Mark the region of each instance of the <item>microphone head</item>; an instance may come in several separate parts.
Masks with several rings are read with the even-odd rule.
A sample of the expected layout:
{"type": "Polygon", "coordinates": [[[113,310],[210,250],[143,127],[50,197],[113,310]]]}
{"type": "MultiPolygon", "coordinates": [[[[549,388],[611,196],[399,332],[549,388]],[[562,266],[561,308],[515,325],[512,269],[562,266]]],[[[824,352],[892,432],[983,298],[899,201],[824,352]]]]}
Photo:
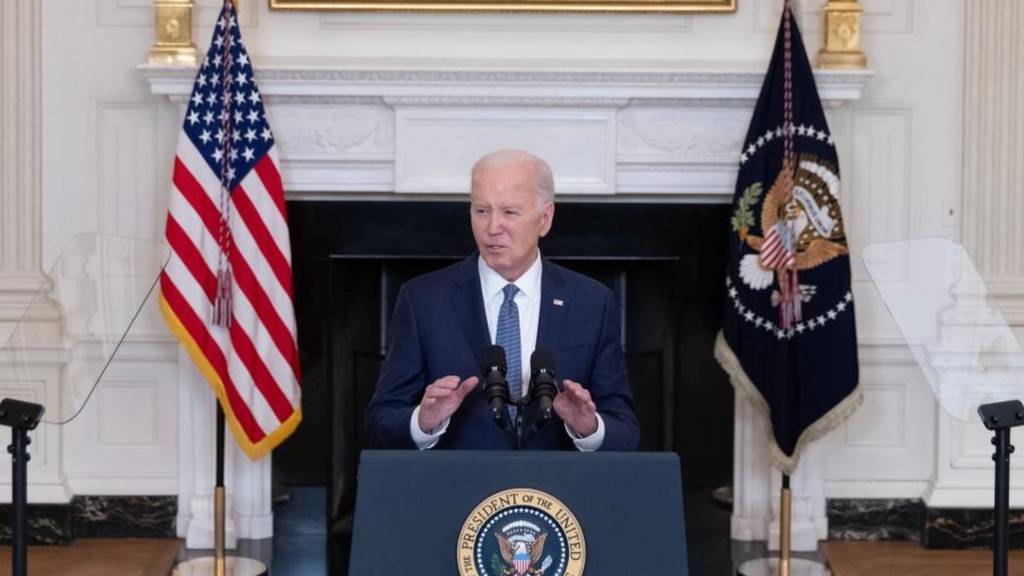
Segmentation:
{"type": "Polygon", "coordinates": [[[536,374],[542,370],[553,373],[555,370],[555,365],[554,356],[549,352],[542,350],[535,350],[531,356],[531,374],[536,374]]]}
{"type": "Polygon", "coordinates": [[[507,371],[506,352],[501,346],[493,345],[485,349],[483,354],[484,374],[488,373],[491,369],[496,368],[504,375],[507,371]]]}

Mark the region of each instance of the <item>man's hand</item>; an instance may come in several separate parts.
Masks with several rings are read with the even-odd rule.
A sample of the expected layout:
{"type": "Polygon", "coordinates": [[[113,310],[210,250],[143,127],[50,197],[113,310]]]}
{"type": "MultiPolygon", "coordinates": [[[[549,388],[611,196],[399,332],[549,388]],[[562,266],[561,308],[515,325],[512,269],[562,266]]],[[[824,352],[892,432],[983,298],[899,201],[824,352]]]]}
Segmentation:
{"type": "Polygon", "coordinates": [[[589,436],[597,431],[598,427],[596,406],[591,397],[590,393],[581,385],[568,379],[564,379],[561,392],[554,398],[553,407],[560,418],[577,434],[583,437],[589,436]]]}
{"type": "Polygon", "coordinates": [[[418,418],[418,425],[425,434],[429,434],[439,425],[451,416],[459,407],[466,396],[475,388],[479,381],[478,377],[474,376],[460,382],[459,376],[450,375],[436,380],[426,388],[420,406],[418,418]]]}

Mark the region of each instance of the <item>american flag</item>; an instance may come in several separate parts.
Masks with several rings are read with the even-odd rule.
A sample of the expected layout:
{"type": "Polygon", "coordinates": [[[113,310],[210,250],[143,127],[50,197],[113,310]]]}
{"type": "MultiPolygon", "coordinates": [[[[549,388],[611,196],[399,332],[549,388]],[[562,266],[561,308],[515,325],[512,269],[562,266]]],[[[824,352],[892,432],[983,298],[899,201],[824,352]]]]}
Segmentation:
{"type": "Polygon", "coordinates": [[[161,276],[161,308],[167,322],[216,393],[229,426],[242,449],[253,459],[264,456],[296,429],[301,419],[298,354],[292,290],[290,245],[283,191],[275,145],[249,59],[242,41],[232,0],[226,0],[216,25],[210,47],[196,77],[177,148],[166,232],[172,255],[161,276]]]}

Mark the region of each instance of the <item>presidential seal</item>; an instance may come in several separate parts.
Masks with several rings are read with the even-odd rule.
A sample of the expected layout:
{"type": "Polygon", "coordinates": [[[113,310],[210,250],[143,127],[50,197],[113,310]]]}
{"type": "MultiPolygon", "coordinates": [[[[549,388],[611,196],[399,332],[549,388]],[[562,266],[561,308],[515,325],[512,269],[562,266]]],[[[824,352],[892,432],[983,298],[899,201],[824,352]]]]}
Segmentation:
{"type": "Polygon", "coordinates": [[[585,539],[576,517],[562,502],[550,495],[534,489],[518,488],[499,492],[485,499],[470,513],[460,532],[457,550],[457,559],[460,576],[582,576],[586,554],[585,539]]]}

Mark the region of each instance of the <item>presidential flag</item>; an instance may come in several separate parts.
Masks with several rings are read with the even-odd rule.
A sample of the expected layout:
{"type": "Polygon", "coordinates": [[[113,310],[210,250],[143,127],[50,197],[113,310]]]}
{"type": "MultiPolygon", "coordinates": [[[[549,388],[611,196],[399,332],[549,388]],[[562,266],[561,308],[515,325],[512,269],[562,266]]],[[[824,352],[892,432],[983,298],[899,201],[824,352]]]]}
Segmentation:
{"type": "Polygon", "coordinates": [[[298,359],[292,285],[290,245],[283,190],[275,145],[249,59],[240,35],[234,3],[226,0],[214,30],[212,42],[196,77],[177,148],[166,232],[172,255],[161,276],[160,305],[167,323],[212,387],[226,415],[226,421],[240,446],[253,459],[260,458],[286,438],[301,421],[298,359]]]}
{"type": "Polygon", "coordinates": [[[775,465],[789,475],[795,470],[803,446],[841,423],[860,403],[857,350],[848,243],[840,207],[841,181],[834,137],[828,127],[799,30],[787,0],[772,58],[740,156],[740,167],[732,209],[729,264],[725,284],[727,293],[723,326],[716,344],[716,356],[738,391],[749,394],[766,412],[771,426],[770,444],[775,465]]]}

